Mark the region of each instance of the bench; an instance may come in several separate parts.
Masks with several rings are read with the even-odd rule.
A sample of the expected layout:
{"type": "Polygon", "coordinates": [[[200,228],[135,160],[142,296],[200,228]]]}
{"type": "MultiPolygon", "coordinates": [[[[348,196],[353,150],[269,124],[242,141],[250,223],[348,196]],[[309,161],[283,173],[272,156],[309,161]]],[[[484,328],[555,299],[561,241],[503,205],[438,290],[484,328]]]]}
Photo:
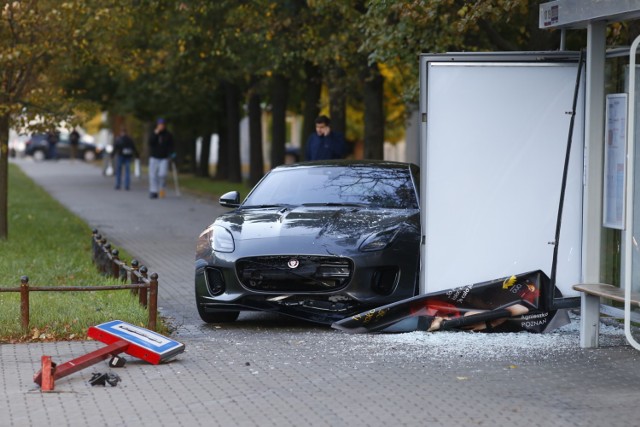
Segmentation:
{"type": "MultiPolygon", "coordinates": [[[[599,330],[600,320],[600,313],[605,306],[600,306],[600,299],[603,298],[619,302],[625,302],[625,290],[608,284],[578,284],[573,286],[574,290],[581,292],[581,308],[580,331],[580,347],[585,348],[594,348],[598,347],[599,330]]],[[[640,307],[640,293],[631,292],[631,307],[640,307]]],[[[610,310],[606,314],[613,314],[610,310]]]]}

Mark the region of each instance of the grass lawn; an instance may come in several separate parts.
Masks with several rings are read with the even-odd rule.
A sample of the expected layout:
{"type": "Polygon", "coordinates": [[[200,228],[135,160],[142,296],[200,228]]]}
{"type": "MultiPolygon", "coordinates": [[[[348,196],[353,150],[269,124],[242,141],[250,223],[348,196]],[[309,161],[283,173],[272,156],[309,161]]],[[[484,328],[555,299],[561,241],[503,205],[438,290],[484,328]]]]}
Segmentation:
{"type": "MultiPolygon", "coordinates": [[[[227,181],[220,181],[207,178],[196,177],[190,174],[180,174],[179,181],[180,188],[187,191],[206,196],[209,195],[217,199],[222,195],[230,191],[240,191],[241,201],[247,196],[252,187],[245,183],[231,183],[227,181]]],[[[172,180],[168,177],[167,185],[171,190],[173,184],[172,180]]]]}
{"type": "MultiPolygon", "coordinates": [[[[117,280],[103,277],[91,261],[91,230],[83,221],[76,217],[23,174],[17,166],[9,164],[9,239],[0,241],[0,287],[8,288],[19,287],[21,276],[27,275],[31,286],[86,286],[121,284],[117,280]]],[[[37,341],[84,339],[89,326],[116,319],[146,327],[148,316],[146,309],[142,308],[135,297],[127,290],[80,292],[30,292],[30,330],[25,332],[21,330],[19,293],[9,292],[0,292],[0,342],[37,341]]],[[[129,263],[131,259],[119,247],[121,258],[129,263]]],[[[159,325],[160,333],[166,333],[166,327],[159,325]]]]}

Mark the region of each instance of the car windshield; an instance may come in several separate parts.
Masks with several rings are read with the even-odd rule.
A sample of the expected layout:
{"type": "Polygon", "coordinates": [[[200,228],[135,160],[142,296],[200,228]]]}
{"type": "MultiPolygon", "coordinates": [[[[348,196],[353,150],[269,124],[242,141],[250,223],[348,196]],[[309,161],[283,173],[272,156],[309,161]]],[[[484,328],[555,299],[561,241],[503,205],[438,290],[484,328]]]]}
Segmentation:
{"type": "Polygon", "coordinates": [[[262,206],[311,205],[344,206],[365,206],[377,208],[408,209],[417,209],[418,203],[410,173],[408,168],[361,165],[351,165],[347,166],[321,166],[286,168],[273,170],[259,184],[243,203],[243,207],[262,206]]]}

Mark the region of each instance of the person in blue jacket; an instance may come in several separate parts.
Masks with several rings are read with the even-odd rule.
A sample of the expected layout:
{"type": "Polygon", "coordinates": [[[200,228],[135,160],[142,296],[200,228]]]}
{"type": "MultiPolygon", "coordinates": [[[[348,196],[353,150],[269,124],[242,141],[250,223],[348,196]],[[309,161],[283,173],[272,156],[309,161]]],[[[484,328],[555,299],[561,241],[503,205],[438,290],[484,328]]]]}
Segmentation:
{"type": "Polygon", "coordinates": [[[120,135],[115,142],[112,158],[116,158],[115,177],[115,189],[119,191],[121,184],[123,170],[124,172],[124,184],[125,190],[130,190],[130,174],[131,164],[134,159],[139,157],[139,155],[134,142],[127,132],[126,128],[122,127],[120,135]]]}
{"type": "Polygon", "coordinates": [[[329,117],[322,115],[315,119],[315,127],[316,131],[310,135],[306,143],[306,154],[305,159],[309,161],[314,160],[322,160],[339,159],[344,157],[346,145],[344,137],[341,133],[331,130],[329,117]]]}

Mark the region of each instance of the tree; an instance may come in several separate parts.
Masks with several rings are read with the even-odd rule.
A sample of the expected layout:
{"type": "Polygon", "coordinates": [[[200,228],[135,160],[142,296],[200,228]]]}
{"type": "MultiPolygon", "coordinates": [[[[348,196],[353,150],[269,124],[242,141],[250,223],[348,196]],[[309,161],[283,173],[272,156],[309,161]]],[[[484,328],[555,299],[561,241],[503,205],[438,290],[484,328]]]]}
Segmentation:
{"type": "Polygon", "coordinates": [[[262,177],[264,173],[264,160],[262,146],[262,126],[261,119],[262,115],[261,98],[260,92],[257,86],[257,79],[253,78],[251,86],[249,90],[248,99],[249,131],[249,151],[250,159],[249,182],[253,187],[262,177]]]}
{"type": "Polygon", "coordinates": [[[380,72],[376,63],[363,68],[361,73],[364,84],[363,94],[364,102],[364,158],[371,159],[383,159],[384,151],[384,127],[385,123],[384,106],[384,95],[383,91],[384,79],[380,72]]]}
{"type": "MultiPolygon", "coordinates": [[[[322,77],[320,68],[307,60],[304,68],[305,72],[304,76],[306,81],[304,94],[303,117],[303,144],[301,148],[302,157],[306,151],[306,139],[311,134],[315,132],[315,120],[318,116],[320,112],[320,108],[319,104],[321,95],[322,85],[322,77]]],[[[334,129],[338,130],[334,122],[334,129]]],[[[339,130],[344,133],[344,128],[339,130]]]]}
{"type": "Polygon", "coordinates": [[[264,52],[266,61],[272,65],[269,70],[271,91],[270,96],[272,116],[271,167],[283,164],[285,159],[286,131],[286,120],[288,108],[290,104],[290,91],[291,81],[301,73],[297,70],[303,68],[303,62],[301,58],[302,40],[297,37],[301,30],[305,20],[305,2],[301,0],[284,0],[278,3],[271,2],[265,21],[266,25],[265,36],[268,40],[270,48],[264,52]]]}
{"type": "Polygon", "coordinates": [[[557,49],[558,33],[538,29],[538,15],[540,0],[479,0],[472,2],[460,0],[445,0],[436,2],[419,1],[411,2],[369,2],[367,11],[359,27],[364,35],[363,50],[370,52],[369,61],[382,63],[391,68],[402,82],[402,96],[407,105],[416,105],[418,98],[418,55],[423,52],[440,53],[454,51],[533,50],[557,49]]]}
{"type": "Polygon", "coordinates": [[[226,106],[227,128],[227,155],[226,159],[229,166],[228,175],[227,179],[232,182],[242,182],[240,159],[240,106],[241,90],[237,84],[230,82],[224,82],[226,106]]]}
{"type": "MultiPolygon", "coordinates": [[[[316,28],[317,37],[316,48],[313,53],[319,64],[323,64],[323,70],[328,84],[330,111],[333,127],[340,131],[347,131],[346,108],[348,96],[360,102],[359,108],[364,111],[363,129],[359,132],[364,138],[364,157],[372,159],[381,159],[383,155],[383,145],[385,138],[384,91],[384,78],[378,68],[378,64],[371,60],[368,46],[365,42],[365,34],[358,30],[366,16],[368,4],[361,0],[353,0],[345,2],[334,2],[330,0],[316,0],[310,3],[318,22],[316,28]]],[[[381,2],[388,6],[388,2],[381,2]]]]}
{"type": "Polygon", "coordinates": [[[91,7],[84,2],[75,0],[62,3],[52,0],[26,0],[5,3],[0,12],[0,101],[0,239],[8,239],[8,137],[10,127],[16,127],[25,130],[53,126],[63,119],[73,122],[74,112],[88,106],[80,101],[77,92],[62,91],[61,83],[68,75],[70,58],[82,60],[90,56],[89,40],[84,34],[93,34],[96,38],[100,37],[101,27],[95,23],[102,18],[101,24],[108,24],[110,16],[109,9],[102,6],[91,7]]]}

